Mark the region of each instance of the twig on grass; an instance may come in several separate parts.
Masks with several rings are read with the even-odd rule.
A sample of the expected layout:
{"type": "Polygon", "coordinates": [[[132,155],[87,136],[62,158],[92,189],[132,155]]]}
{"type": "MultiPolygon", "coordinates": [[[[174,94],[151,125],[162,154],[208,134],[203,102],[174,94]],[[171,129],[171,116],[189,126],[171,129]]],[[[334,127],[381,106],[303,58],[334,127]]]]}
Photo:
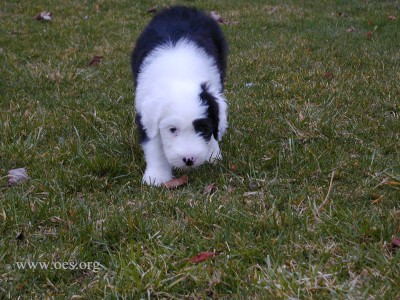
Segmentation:
{"type": "Polygon", "coordinates": [[[329,197],[332,189],[334,176],[335,175],[335,171],[332,171],[329,187],[326,195],[324,200],[320,206],[318,208],[318,212],[320,212],[329,200],[329,197]]]}

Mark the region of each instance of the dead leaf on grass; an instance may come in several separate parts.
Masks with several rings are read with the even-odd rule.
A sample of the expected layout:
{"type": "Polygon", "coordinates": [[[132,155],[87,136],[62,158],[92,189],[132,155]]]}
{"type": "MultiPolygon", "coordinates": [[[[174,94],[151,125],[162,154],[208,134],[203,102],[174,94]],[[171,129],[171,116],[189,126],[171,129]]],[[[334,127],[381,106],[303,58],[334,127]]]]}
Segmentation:
{"type": "Polygon", "coordinates": [[[372,38],[373,37],[373,33],[370,31],[368,31],[366,35],[368,39],[369,38],[372,38]]]}
{"type": "Polygon", "coordinates": [[[395,248],[400,248],[400,238],[392,237],[392,247],[395,248]]]}
{"type": "Polygon", "coordinates": [[[103,56],[99,56],[95,55],[92,59],[88,65],[91,66],[95,65],[101,62],[103,58],[103,56]]]}
{"type": "Polygon", "coordinates": [[[213,252],[200,252],[199,254],[195,256],[190,258],[189,261],[194,264],[198,264],[199,263],[207,260],[218,255],[219,255],[219,253],[213,252]]]}
{"type": "Polygon", "coordinates": [[[163,184],[165,188],[172,189],[177,188],[181,186],[186,185],[188,182],[188,176],[186,175],[184,175],[178,178],[175,178],[171,180],[166,182],[163,184]]]}
{"type": "Polygon", "coordinates": [[[384,195],[381,195],[376,193],[372,193],[370,196],[371,200],[372,200],[371,204],[376,204],[381,201],[384,197],[384,195]]]}
{"type": "Polygon", "coordinates": [[[214,193],[217,189],[217,185],[214,183],[210,183],[212,184],[209,184],[204,188],[203,195],[210,194],[214,193]]]}
{"type": "Polygon", "coordinates": [[[26,181],[29,180],[29,177],[25,168],[16,168],[18,169],[9,170],[8,173],[8,185],[10,186],[14,186],[18,184],[26,181]]]}
{"type": "Polygon", "coordinates": [[[35,17],[36,20],[41,21],[51,21],[52,17],[52,13],[51,12],[43,11],[41,12],[36,16],[35,17]]]}

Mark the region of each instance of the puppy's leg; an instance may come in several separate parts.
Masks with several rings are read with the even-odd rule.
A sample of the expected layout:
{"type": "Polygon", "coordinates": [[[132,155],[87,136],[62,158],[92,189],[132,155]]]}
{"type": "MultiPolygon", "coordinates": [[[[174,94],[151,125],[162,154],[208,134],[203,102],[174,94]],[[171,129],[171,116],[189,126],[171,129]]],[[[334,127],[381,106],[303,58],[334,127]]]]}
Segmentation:
{"type": "Polygon", "coordinates": [[[160,186],[161,184],[170,180],[173,178],[172,169],[165,156],[163,152],[161,141],[158,136],[155,138],[149,140],[142,144],[142,150],[143,148],[146,164],[146,169],[143,178],[143,182],[149,185],[160,186]]]}
{"type": "Polygon", "coordinates": [[[209,155],[208,153],[209,159],[207,160],[211,163],[216,163],[217,161],[222,159],[222,157],[219,146],[218,142],[212,137],[209,143],[209,155]]]}

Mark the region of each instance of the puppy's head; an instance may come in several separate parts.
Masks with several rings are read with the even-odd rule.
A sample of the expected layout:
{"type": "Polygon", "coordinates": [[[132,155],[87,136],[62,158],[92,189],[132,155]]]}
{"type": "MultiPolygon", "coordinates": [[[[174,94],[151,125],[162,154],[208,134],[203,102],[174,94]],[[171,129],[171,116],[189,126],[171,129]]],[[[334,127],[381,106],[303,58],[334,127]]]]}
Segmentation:
{"type": "Polygon", "coordinates": [[[163,147],[164,153],[168,161],[173,167],[183,169],[199,166],[209,159],[208,155],[209,153],[208,144],[211,138],[213,125],[211,121],[207,118],[186,119],[186,118],[179,115],[175,115],[164,118],[160,124],[160,134],[163,147]]]}
{"type": "Polygon", "coordinates": [[[206,84],[202,84],[199,89],[192,90],[191,93],[180,93],[174,96],[174,105],[166,109],[159,123],[159,130],[165,156],[170,164],[175,168],[184,169],[196,167],[202,164],[210,158],[210,152],[209,145],[212,138],[218,140],[219,128],[218,130],[219,120],[219,107],[216,96],[209,92],[206,84]]]}

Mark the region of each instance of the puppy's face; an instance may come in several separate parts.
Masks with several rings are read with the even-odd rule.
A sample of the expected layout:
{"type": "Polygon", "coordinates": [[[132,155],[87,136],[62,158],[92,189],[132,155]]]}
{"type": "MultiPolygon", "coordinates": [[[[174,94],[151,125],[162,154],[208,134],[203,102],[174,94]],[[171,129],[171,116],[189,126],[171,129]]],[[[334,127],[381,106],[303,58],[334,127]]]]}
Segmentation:
{"type": "Polygon", "coordinates": [[[199,118],[188,120],[178,115],[165,117],[160,123],[160,134],[163,147],[164,153],[168,161],[174,168],[185,169],[196,167],[202,164],[209,159],[209,142],[212,137],[213,127],[212,121],[208,118],[199,117],[199,118]]]}

